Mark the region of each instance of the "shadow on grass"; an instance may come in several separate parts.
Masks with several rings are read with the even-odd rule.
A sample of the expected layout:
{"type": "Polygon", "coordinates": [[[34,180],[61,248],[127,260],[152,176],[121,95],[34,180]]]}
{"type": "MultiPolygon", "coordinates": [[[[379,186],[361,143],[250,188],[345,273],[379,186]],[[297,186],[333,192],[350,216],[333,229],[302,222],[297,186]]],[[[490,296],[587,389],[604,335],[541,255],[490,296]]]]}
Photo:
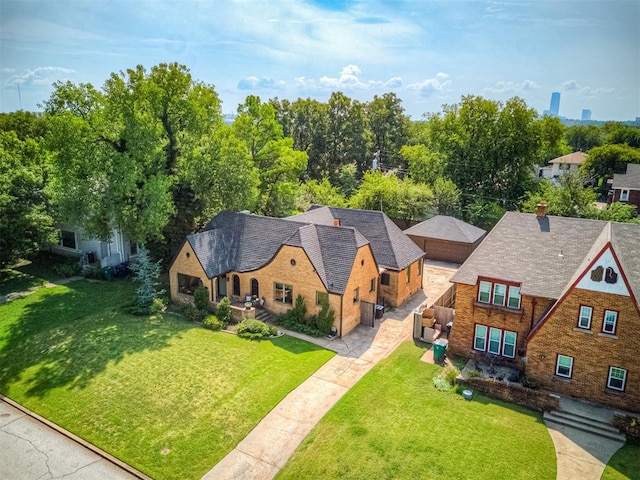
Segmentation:
{"type": "Polygon", "coordinates": [[[0,269],[0,295],[32,289],[41,286],[47,281],[60,278],[55,272],[55,267],[66,261],[64,257],[54,255],[44,252],[38,252],[31,261],[24,260],[17,265],[10,268],[0,269]]]}
{"type": "Polygon", "coordinates": [[[327,349],[321,346],[287,335],[275,338],[262,340],[271,342],[274,345],[292,353],[298,354],[310,352],[314,352],[327,349]]]}
{"type": "Polygon", "coordinates": [[[44,397],[50,390],[61,387],[84,388],[112,362],[118,363],[126,355],[149,350],[158,350],[167,346],[170,339],[193,327],[186,323],[165,319],[161,316],[151,317],[135,317],[122,312],[122,307],[134,294],[134,288],[130,282],[122,281],[96,284],[85,281],[79,281],[64,287],[42,290],[26,299],[0,307],[0,317],[4,317],[0,322],[0,392],[7,393],[9,387],[15,384],[24,383],[26,396],[44,397]]]}

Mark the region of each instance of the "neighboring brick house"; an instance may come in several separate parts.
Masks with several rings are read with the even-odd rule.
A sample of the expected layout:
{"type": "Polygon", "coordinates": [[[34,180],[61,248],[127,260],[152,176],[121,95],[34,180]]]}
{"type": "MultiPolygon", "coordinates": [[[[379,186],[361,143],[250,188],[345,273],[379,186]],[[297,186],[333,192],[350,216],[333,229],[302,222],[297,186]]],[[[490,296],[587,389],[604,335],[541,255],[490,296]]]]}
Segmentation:
{"type": "Polygon", "coordinates": [[[621,202],[635,205],[640,214],[640,164],[627,164],[626,170],[626,174],[614,174],[612,185],[612,190],[613,194],[609,197],[611,202],[621,202]]]}
{"type": "Polygon", "coordinates": [[[374,211],[312,205],[307,212],[287,218],[294,221],[309,222],[319,225],[336,225],[355,228],[359,232],[370,242],[374,257],[380,269],[380,273],[378,293],[378,302],[395,307],[402,305],[412,295],[422,288],[423,260],[425,252],[421,249],[392,221],[382,211],[374,211]]]}
{"type": "Polygon", "coordinates": [[[308,314],[313,315],[320,311],[320,296],[327,296],[331,307],[336,313],[335,326],[339,335],[345,335],[362,321],[372,326],[377,296],[378,268],[369,241],[353,228],[318,225],[288,220],[227,211],[219,214],[199,233],[189,235],[170,267],[171,298],[175,301],[188,304],[193,298],[193,291],[200,285],[208,286],[211,302],[215,304],[224,296],[243,303],[248,295],[264,299],[264,307],[272,312],[281,313],[291,309],[298,294],[304,297],[308,314]]]}
{"type": "Polygon", "coordinates": [[[450,353],[467,357],[494,356],[524,369],[525,373],[539,381],[550,390],[631,411],[640,411],[640,239],[640,225],[616,223],[594,220],[546,216],[542,207],[537,214],[507,213],[451,279],[456,285],[456,315],[449,342],[450,353]]]}

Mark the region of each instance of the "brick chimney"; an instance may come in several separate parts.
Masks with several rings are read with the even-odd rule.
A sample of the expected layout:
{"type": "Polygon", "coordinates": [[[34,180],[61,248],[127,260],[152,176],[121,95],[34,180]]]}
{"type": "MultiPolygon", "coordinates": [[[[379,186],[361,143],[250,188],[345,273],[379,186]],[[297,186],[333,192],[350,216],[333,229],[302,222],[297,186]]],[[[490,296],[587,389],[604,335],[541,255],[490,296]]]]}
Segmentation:
{"type": "Polygon", "coordinates": [[[546,202],[541,202],[537,204],[536,213],[537,218],[542,218],[546,217],[546,212],[547,206],[546,202]]]}
{"type": "Polygon", "coordinates": [[[340,218],[334,218],[334,226],[340,226],[341,224],[340,218]]]}

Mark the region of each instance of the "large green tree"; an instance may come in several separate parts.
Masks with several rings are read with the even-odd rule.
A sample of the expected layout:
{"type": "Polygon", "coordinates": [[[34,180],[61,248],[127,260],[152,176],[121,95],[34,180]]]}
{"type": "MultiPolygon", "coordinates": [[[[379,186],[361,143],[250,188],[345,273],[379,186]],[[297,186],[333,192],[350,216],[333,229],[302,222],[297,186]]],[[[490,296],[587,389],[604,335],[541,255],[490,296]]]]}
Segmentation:
{"type": "Polygon", "coordinates": [[[588,175],[600,178],[612,177],[614,173],[625,173],[627,163],[640,163],[640,149],[634,148],[624,144],[607,144],[601,146],[592,148],[587,154],[587,158],[581,167],[588,175]]]}
{"type": "Polygon", "coordinates": [[[505,104],[475,96],[464,96],[459,104],[445,105],[443,113],[432,115],[427,118],[430,147],[445,159],[445,174],[466,194],[465,199],[472,199],[471,195],[478,196],[488,199],[505,199],[513,204],[528,188],[533,167],[537,159],[541,142],[539,127],[535,125],[536,112],[528,107],[522,99],[515,97],[509,100],[505,104]]]}
{"type": "Polygon", "coordinates": [[[294,150],[292,137],[283,137],[283,129],[276,119],[274,106],[270,103],[262,103],[258,96],[249,96],[238,108],[238,115],[233,124],[233,132],[243,142],[254,165],[258,169],[260,178],[258,212],[268,216],[283,217],[294,213],[299,191],[300,178],[306,170],[307,164],[307,155],[305,151],[294,150]]]}
{"type": "Polygon", "coordinates": [[[371,132],[374,150],[379,151],[380,159],[383,165],[394,167],[399,165],[401,159],[400,152],[401,147],[407,142],[409,131],[409,117],[404,113],[404,109],[401,104],[402,102],[393,92],[383,94],[381,97],[375,95],[372,101],[366,105],[367,124],[371,132]]]}
{"type": "Polygon", "coordinates": [[[19,139],[15,131],[0,131],[0,268],[4,268],[22,257],[27,257],[36,251],[45,242],[55,240],[52,217],[49,213],[46,196],[44,190],[47,172],[46,155],[37,141],[32,138],[19,139]]]}
{"type": "Polygon", "coordinates": [[[220,148],[228,137],[219,132],[223,129],[219,98],[213,87],[193,79],[187,67],[173,63],[156,65],[149,72],[141,66],[110,76],[100,91],[88,84],[57,83],[51,96],[44,106],[52,125],[47,144],[54,154],[51,191],[63,219],[76,223],[101,238],[107,238],[112,227],[120,227],[133,241],[144,243],[154,241],[156,252],[168,259],[187,234],[206,222],[212,213],[229,205],[236,207],[238,203],[228,189],[211,189],[204,195],[200,177],[223,171],[228,176],[226,186],[244,184],[235,175],[245,176],[247,172],[223,166],[224,162],[237,160],[238,156],[222,157],[212,149],[235,151],[233,146],[220,148]],[[194,159],[200,160],[202,169],[190,168],[184,164],[194,159]],[[210,161],[202,163],[208,154],[210,161]]]}

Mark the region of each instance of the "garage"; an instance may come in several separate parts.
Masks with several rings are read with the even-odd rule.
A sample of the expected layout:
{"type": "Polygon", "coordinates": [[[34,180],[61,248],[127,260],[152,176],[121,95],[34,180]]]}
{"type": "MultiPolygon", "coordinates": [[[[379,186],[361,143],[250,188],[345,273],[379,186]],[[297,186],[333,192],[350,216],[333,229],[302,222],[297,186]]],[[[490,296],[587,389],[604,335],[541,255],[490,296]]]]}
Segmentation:
{"type": "Polygon", "coordinates": [[[450,216],[438,215],[403,231],[426,253],[425,257],[429,259],[453,263],[462,264],[480,243],[486,234],[486,231],[450,216]]]}

